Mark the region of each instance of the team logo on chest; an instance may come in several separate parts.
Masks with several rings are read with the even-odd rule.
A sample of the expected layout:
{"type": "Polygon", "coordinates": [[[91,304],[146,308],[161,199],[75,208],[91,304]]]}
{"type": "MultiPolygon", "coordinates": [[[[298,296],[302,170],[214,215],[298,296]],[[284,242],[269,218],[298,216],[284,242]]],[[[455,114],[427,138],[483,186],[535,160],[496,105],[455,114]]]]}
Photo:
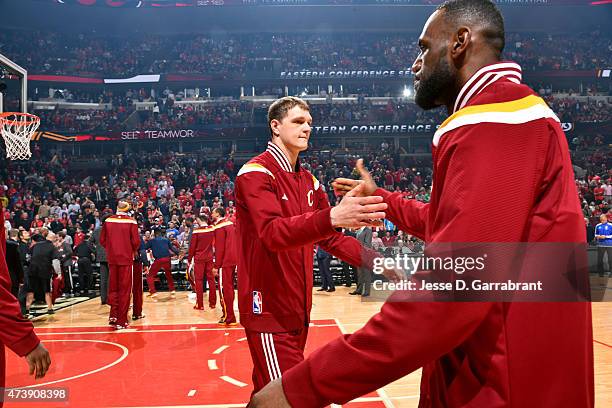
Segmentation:
{"type": "Polygon", "coordinates": [[[308,200],[308,204],[311,208],[312,207],[314,203],[313,202],[312,195],[313,197],[313,190],[309,190],[308,194],[307,195],[308,200]]]}

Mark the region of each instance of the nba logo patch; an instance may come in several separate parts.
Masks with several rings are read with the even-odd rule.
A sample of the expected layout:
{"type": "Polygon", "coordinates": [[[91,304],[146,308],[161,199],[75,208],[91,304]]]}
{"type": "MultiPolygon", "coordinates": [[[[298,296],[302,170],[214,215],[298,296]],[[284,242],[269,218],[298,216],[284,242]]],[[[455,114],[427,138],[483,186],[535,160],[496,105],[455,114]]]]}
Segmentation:
{"type": "Polygon", "coordinates": [[[258,291],[253,291],[253,313],[256,314],[261,314],[262,312],[262,296],[260,292],[258,291]]]}

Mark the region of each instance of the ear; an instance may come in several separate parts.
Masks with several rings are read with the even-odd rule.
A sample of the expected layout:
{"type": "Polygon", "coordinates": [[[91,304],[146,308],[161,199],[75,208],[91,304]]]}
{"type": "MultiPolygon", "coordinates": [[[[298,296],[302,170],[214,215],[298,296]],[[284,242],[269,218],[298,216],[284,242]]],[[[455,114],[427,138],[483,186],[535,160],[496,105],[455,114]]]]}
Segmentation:
{"type": "Polygon", "coordinates": [[[273,135],[275,136],[279,136],[280,132],[279,127],[281,124],[281,122],[276,119],[273,119],[270,123],[270,127],[273,135]]]}
{"type": "Polygon", "coordinates": [[[469,27],[462,26],[458,28],[457,32],[454,34],[451,52],[451,57],[454,59],[459,57],[464,54],[467,48],[470,44],[472,40],[472,33],[469,27]]]}

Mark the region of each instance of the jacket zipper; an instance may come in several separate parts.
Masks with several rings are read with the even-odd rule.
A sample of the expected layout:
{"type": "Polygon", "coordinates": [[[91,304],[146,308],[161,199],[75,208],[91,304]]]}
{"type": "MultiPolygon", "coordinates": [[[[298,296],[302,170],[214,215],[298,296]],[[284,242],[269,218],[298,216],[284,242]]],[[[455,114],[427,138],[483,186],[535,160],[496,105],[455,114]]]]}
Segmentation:
{"type": "MultiPolygon", "coordinates": [[[[303,277],[304,283],[304,326],[308,327],[309,323],[308,304],[308,292],[306,270],[305,253],[305,249],[302,247],[301,251],[302,253],[303,277]]],[[[300,214],[304,214],[303,201],[301,195],[302,179],[302,175],[301,171],[297,171],[294,175],[298,182],[298,193],[299,197],[298,202],[299,202],[300,214]]]]}

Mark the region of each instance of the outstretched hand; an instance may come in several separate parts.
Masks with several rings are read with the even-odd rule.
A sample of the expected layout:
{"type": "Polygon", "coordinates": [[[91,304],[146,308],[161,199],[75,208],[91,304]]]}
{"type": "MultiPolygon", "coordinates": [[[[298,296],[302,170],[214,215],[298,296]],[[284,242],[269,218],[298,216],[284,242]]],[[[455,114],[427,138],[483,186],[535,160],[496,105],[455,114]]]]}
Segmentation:
{"type": "Polygon", "coordinates": [[[385,267],[382,272],[382,275],[386,277],[390,282],[397,283],[407,278],[404,272],[399,269],[395,267],[393,267],[389,268],[385,267]]]}
{"type": "Polygon", "coordinates": [[[386,215],[384,211],[387,209],[387,204],[383,202],[383,198],[379,196],[369,196],[363,193],[364,184],[360,184],[346,193],[344,197],[338,205],[332,208],[330,215],[333,228],[341,227],[350,228],[372,227],[382,225],[382,220],[386,215]]]}
{"type": "Polygon", "coordinates": [[[377,187],[369,171],[364,167],[363,159],[359,159],[356,164],[356,167],[360,174],[361,180],[356,180],[344,178],[338,178],[333,181],[332,184],[334,191],[337,195],[342,196],[353,190],[359,185],[363,185],[362,190],[359,192],[361,196],[371,196],[378,187],[377,187]]]}

